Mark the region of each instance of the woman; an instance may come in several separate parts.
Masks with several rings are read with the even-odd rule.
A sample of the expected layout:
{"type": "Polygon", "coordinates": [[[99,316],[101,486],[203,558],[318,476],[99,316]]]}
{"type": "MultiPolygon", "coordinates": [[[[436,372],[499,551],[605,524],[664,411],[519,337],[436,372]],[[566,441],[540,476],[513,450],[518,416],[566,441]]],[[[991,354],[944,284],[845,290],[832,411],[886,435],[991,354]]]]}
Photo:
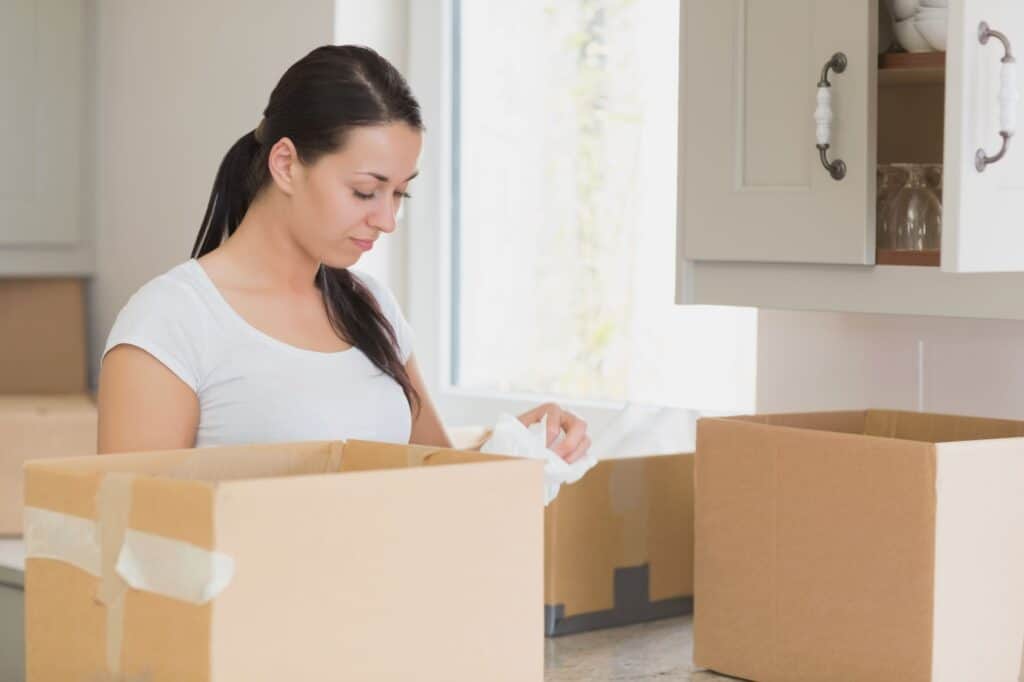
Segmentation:
{"type": "MultiPolygon", "coordinates": [[[[327,46],[318,48],[289,68],[276,86],[258,126],[234,143],[220,166],[191,258],[143,286],[119,313],[104,351],[99,390],[99,449],[100,453],[209,446],[223,444],[354,438],[444,446],[452,445],[427,391],[413,352],[412,333],[391,292],[368,276],[348,271],[380,236],[394,232],[396,214],[416,173],[423,131],[418,105],[398,70],[371,49],[351,46],[327,46]]],[[[519,417],[526,426],[548,417],[548,443],[569,462],[583,455],[591,443],[583,420],[548,403],[519,417]]]]}

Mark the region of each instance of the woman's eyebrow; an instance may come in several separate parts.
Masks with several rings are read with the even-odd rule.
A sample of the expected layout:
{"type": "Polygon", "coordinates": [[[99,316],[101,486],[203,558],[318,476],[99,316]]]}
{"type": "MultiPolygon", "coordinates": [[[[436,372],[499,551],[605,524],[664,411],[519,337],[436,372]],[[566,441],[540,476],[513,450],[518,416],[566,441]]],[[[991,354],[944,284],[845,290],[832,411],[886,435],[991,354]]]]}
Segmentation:
{"type": "MultiPolygon", "coordinates": [[[[382,182],[389,182],[389,177],[374,172],[364,171],[360,171],[356,174],[362,174],[369,175],[382,182]]],[[[419,172],[418,170],[405,180],[406,183],[418,176],[419,172]]]]}

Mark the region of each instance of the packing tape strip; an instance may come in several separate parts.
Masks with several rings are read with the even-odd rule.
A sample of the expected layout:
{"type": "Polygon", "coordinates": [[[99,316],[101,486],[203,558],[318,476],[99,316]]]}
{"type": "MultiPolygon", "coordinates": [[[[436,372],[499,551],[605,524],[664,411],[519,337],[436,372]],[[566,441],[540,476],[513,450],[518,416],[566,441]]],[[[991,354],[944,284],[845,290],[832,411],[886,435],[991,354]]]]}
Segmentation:
{"type": "Polygon", "coordinates": [[[72,564],[96,577],[100,576],[101,571],[100,544],[97,535],[97,525],[93,520],[40,508],[25,506],[24,511],[24,538],[26,550],[26,558],[37,558],[57,560],[72,564]]]}
{"type": "Polygon", "coordinates": [[[96,497],[97,519],[97,534],[100,544],[100,583],[95,598],[106,607],[106,630],[105,649],[107,669],[110,673],[120,674],[124,633],[124,609],[127,584],[116,572],[116,565],[127,527],[132,500],[133,474],[112,473],[103,478],[96,497]]]}
{"type": "MultiPolygon", "coordinates": [[[[211,601],[229,585],[234,575],[235,567],[233,558],[223,553],[204,549],[189,543],[127,528],[113,568],[130,587],[198,605],[211,601]]],[[[100,525],[92,520],[41,508],[24,507],[26,557],[52,559],[71,564],[102,580],[100,525]]]]}

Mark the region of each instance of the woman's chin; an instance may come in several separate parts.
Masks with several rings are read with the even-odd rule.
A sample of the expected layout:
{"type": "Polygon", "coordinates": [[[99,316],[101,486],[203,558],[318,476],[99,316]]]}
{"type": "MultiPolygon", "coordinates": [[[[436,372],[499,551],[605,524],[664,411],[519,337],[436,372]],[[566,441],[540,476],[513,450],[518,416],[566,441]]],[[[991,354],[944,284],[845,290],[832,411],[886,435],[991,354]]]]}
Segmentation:
{"type": "Polygon", "coordinates": [[[322,262],[329,267],[336,269],[346,269],[355,265],[359,260],[362,254],[354,253],[334,253],[323,257],[322,262]]]}

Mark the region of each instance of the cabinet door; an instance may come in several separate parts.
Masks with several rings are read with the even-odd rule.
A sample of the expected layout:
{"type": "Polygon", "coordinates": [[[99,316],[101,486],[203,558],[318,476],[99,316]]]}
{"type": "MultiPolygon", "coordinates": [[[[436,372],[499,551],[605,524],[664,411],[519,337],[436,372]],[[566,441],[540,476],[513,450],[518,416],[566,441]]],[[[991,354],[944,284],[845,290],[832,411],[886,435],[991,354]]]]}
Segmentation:
{"type": "Polygon", "coordinates": [[[680,140],[680,238],[685,258],[703,260],[867,264],[874,263],[875,144],[878,6],[874,0],[684,0],[682,14],[680,140]],[[834,115],[829,156],[846,162],[846,176],[837,182],[825,169],[818,155],[815,121],[817,86],[825,65],[837,51],[845,54],[848,64],[843,74],[829,73],[834,115]]]}
{"type": "Polygon", "coordinates": [[[0,249],[6,246],[74,244],[80,239],[81,173],[81,128],[84,114],[82,81],[84,53],[82,3],[78,0],[3,0],[0,4],[0,107],[0,143],[4,150],[4,161],[0,166],[0,249]]]}
{"type": "Polygon", "coordinates": [[[979,39],[979,25],[983,22],[1006,36],[1016,59],[1024,59],[1024,0],[951,0],[949,7],[944,146],[944,188],[942,256],[943,269],[953,272],[1024,271],[1024,137],[1019,129],[1024,122],[1024,102],[1012,96],[1020,91],[1023,66],[1005,66],[1002,62],[1005,52],[1002,42],[993,36],[983,45],[979,39]],[[976,155],[980,149],[988,156],[995,156],[1002,147],[1001,131],[1008,126],[1018,128],[1017,135],[1010,138],[1004,157],[979,171],[976,166],[976,155]]]}

